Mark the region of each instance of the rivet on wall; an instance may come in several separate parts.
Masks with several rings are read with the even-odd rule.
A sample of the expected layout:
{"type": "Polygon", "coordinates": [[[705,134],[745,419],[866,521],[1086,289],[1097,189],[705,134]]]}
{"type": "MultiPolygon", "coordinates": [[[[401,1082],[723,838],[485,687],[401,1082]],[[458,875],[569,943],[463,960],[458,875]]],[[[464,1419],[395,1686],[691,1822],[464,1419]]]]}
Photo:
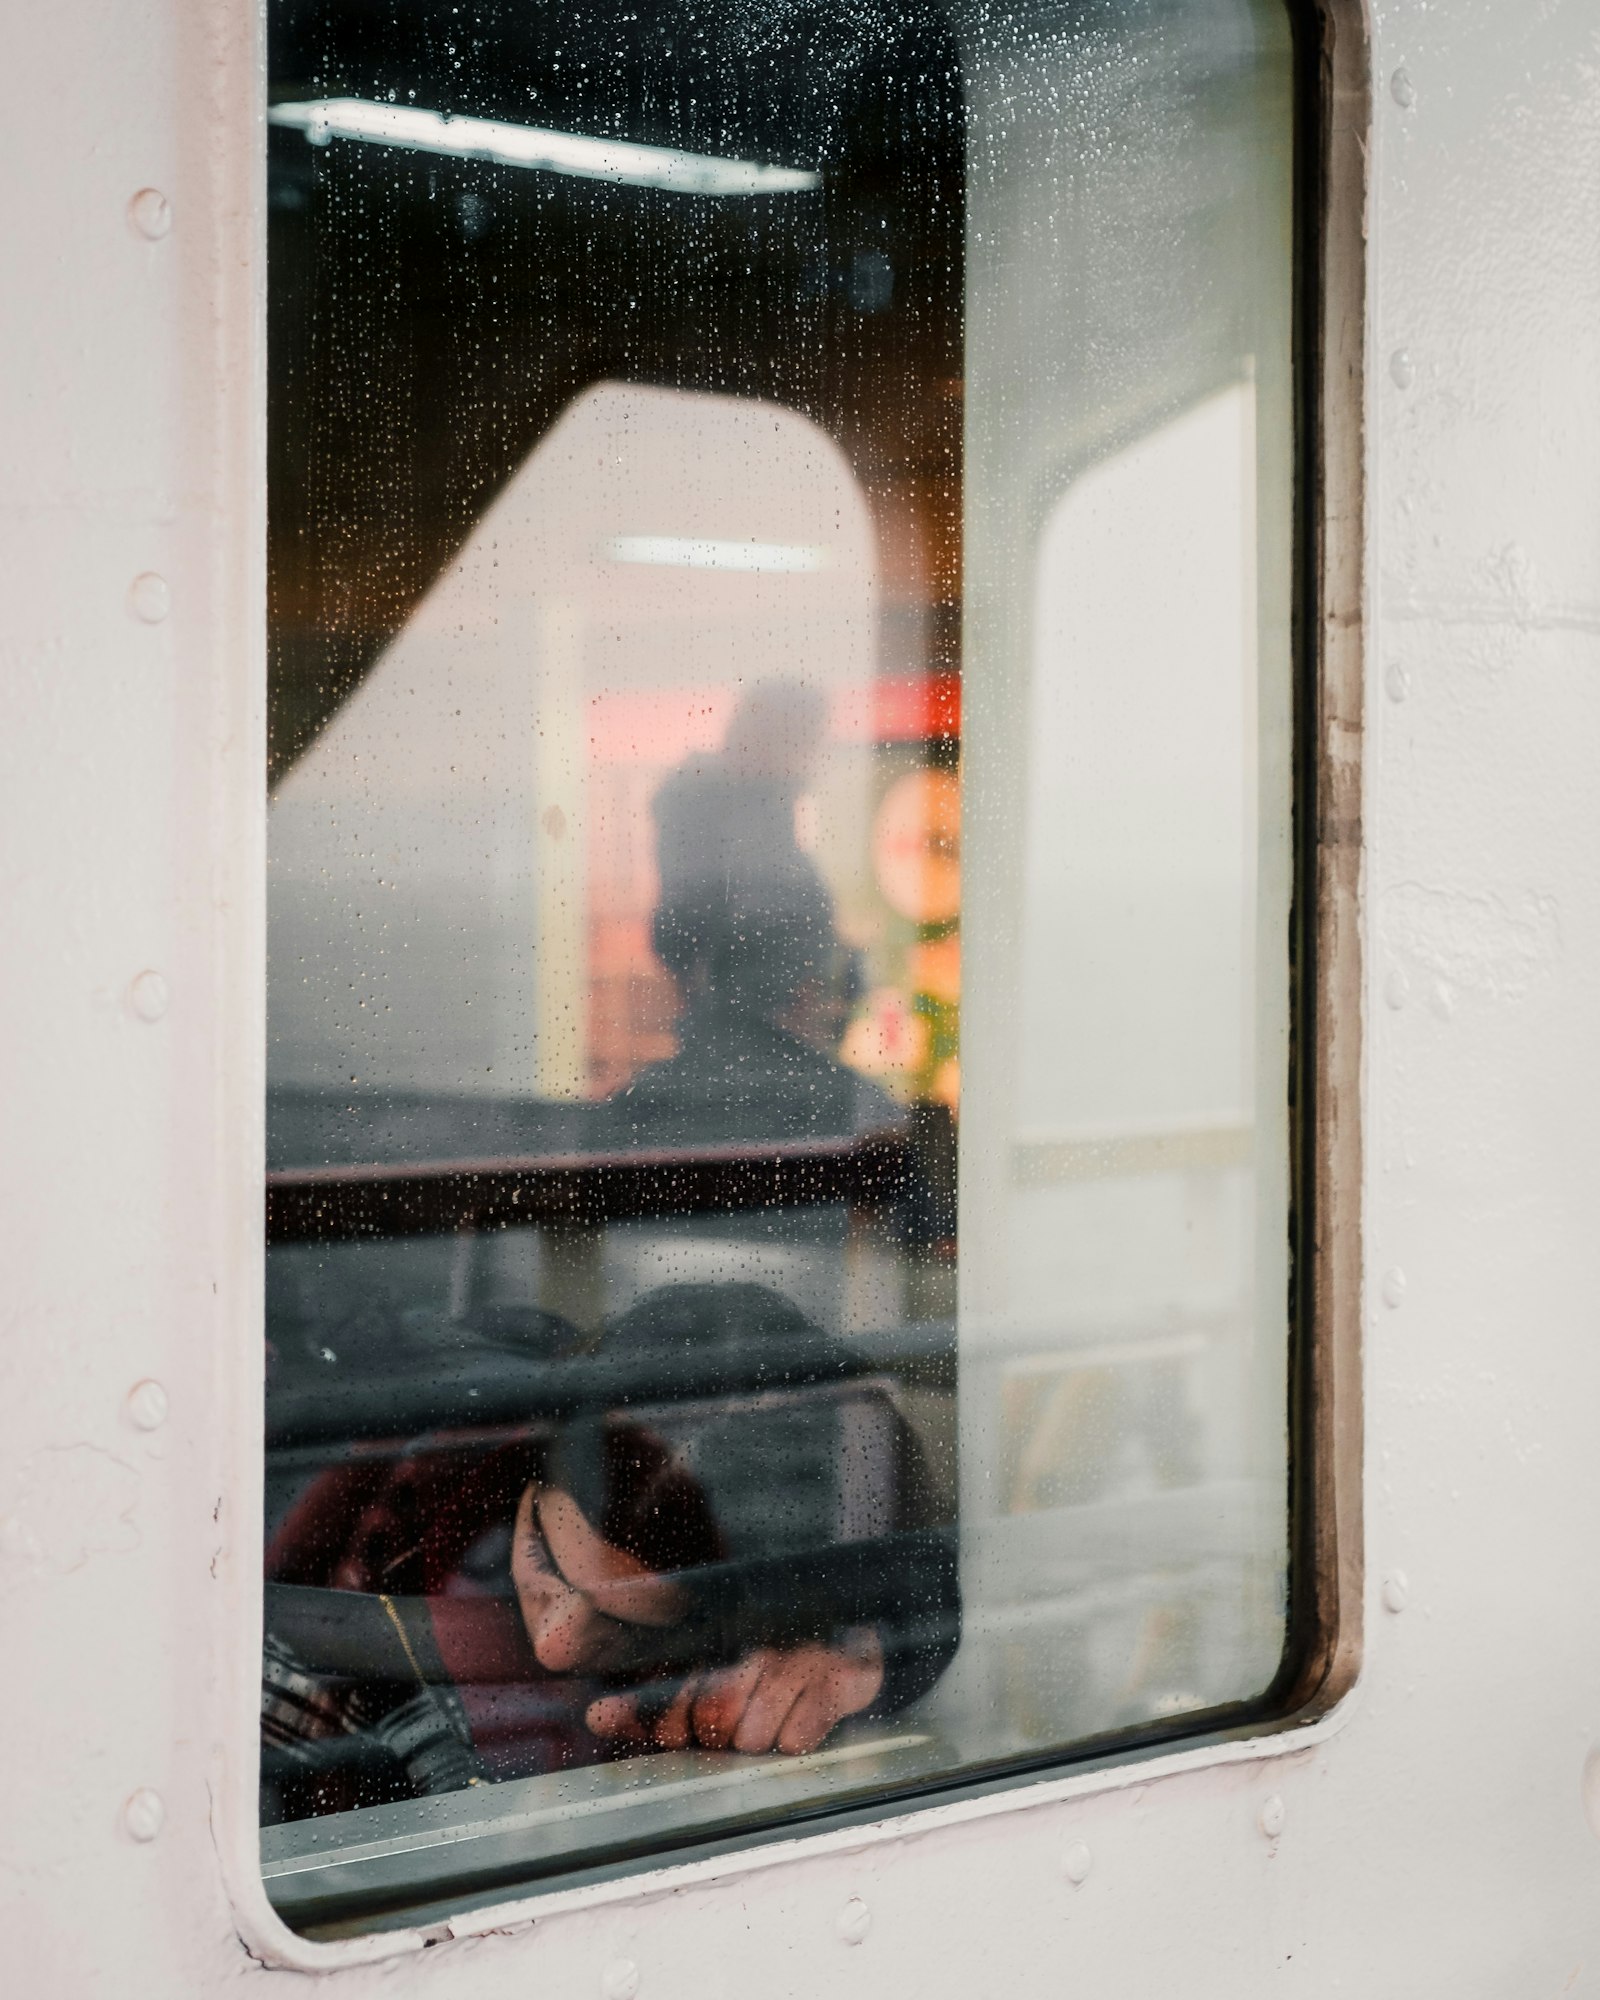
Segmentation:
{"type": "Polygon", "coordinates": [[[137,192],[128,203],[128,214],[131,225],[139,235],[150,241],[158,240],[166,236],[171,228],[172,214],[169,199],[158,189],[147,187],[137,192]]]}
{"type": "Polygon", "coordinates": [[[845,1902],[839,1913],[836,1924],[837,1934],[843,1942],[849,1945],[858,1945],[866,1938],[871,1925],[871,1914],[865,1902],[859,1897],[852,1897],[845,1902]]]}
{"type": "Polygon", "coordinates": [[[147,1023],[153,1023],[161,1019],[167,1011],[170,1000],[169,988],[165,979],[158,971],[147,969],[134,978],[128,990],[129,1005],[136,1017],[147,1023]]]}
{"type": "Polygon", "coordinates": [[[165,1421],[168,1414],[168,1397],[162,1384],[153,1379],[145,1379],[137,1384],[129,1393],[126,1406],[130,1420],[139,1430],[150,1431],[158,1429],[165,1421]]]}
{"type": "Polygon", "coordinates": [[[125,1829],[131,1838],[141,1843],[154,1842],[164,1826],[165,1810],[161,1797],[153,1789],[141,1788],[133,1793],[125,1803],[122,1816],[125,1829]]]}
{"type": "Polygon", "coordinates": [[[1590,1749],[1583,1766],[1581,1778],[1581,1790],[1584,1809],[1591,1831],[1600,1839],[1600,1746],[1590,1749]]]}
{"type": "Polygon", "coordinates": [[[136,618],[147,624],[156,624],[165,620],[170,610],[170,590],[165,578],[154,572],[145,572],[135,578],[129,590],[129,607],[136,618]]]}
{"type": "Polygon", "coordinates": [[[618,1958],[607,1963],[601,1975],[601,1989],[605,2000],[633,2000],[640,1988],[640,1974],[636,1962],[628,1958],[618,1958]]]}

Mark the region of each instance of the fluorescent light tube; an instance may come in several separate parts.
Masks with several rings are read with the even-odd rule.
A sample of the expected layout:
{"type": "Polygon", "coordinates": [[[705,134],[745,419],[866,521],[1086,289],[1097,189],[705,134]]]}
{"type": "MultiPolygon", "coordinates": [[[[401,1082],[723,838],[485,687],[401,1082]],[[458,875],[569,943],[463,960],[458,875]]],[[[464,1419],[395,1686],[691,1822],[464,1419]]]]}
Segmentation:
{"type": "Polygon", "coordinates": [[[636,535],[616,538],[607,544],[606,552],[614,561],[669,567],[775,573],[800,573],[821,570],[826,564],[826,550],[816,546],[659,535],[636,535]]]}
{"type": "Polygon", "coordinates": [[[349,98],[283,102],[268,108],[268,122],[302,130],[314,145],[339,137],[395,147],[676,192],[723,196],[814,190],[821,184],[819,172],[694,153],[674,149],[349,98]]]}

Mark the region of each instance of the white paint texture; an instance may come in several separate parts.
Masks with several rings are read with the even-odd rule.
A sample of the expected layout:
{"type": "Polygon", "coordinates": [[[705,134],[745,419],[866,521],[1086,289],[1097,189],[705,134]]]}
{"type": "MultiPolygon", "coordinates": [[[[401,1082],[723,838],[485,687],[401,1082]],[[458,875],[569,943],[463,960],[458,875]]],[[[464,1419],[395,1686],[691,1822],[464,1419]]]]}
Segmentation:
{"type": "MultiPolygon", "coordinates": [[[[324,1981],[338,2000],[590,1994],[625,1959],[652,2000],[1094,1991],[1129,2000],[1338,1993],[1496,1999],[1600,1992],[1600,1846],[1585,1823],[1584,1761],[1600,1737],[1600,1605],[1591,1552],[1600,1505],[1593,1252],[1600,1201],[1600,784],[1600,7],[1592,0],[1407,0],[1378,11],[1375,91],[1372,352],[1408,351],[1411,386],[1371,370],[1368,862],[1372,998],[1403,968],[1414,1003],[1369,1007],[1367,1246],[1373,1270],[1405,1266],[1406,1307],[1369,1327],[1366,1529],[1370,1602],[1402,1553],[1411,1609],[1369,1621],[1364,1676],[1339,1717],[1297,1750],[1181,1758],[1117,1784],[1082,1780],[959,1813],[544,1905],[544,1914],[324,1981]],[[842,1952],[836,1915],[854,1897],[872,1910],[870,1935],[842,1952]],[[1388,660],[1405,661],[1405,702],[1378,700],[1388,660]],[[1060,1857],[1081,1841],[1095,1866],[1074,1888],[1060,1857]],[[1282,1835],[1262,1839],[1265,1796],[1283,1800],[1282,1835]]],[[[8,956],[1,1023],[3,1340],[0,1344],[0,1695],[7,1788],[0,1840],[9,1981],[62,1999],[310,1991],[304,1973],[263,1973],[249,1950],[291,1950],[250,1885],[257,1497],[261,965],[258,184],[252,8],[59,3],[12,10],[8,204],[0,368],[0,894],[8,956]],[[120,1004],[131,975],[158,963],[183,1001],[153,1030],[120,1004]],[[184,615],[149,628],[127,618],[128,579],[158,565],[184,615]],[[171,1416],[151,1435],[125,1423],[127,1385],[148,1374],[168,1386],[171,1416]],[[149,185],[170,195],[172,229],[152,242],[128,227],[129,199],[149,185]],[[160,1839],[128,1839],[123,1804],[144,1789],[164,1805],[160,1839]]]]}

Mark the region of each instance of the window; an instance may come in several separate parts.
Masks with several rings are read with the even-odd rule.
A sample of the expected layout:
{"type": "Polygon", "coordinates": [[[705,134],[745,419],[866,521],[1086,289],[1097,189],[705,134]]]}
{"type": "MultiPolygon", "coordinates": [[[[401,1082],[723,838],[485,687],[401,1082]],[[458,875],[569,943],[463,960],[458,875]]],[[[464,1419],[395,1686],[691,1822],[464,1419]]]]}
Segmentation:
{"type": "Polygon", "coordinates": [[[262,1726],[262,1869],[284,1917],[306,1931],[379,1925],[559,1874],[606,1868],[1266,1712],[1288,1673],[1289,1533],[1295,498],[1293,33],[1282,0],[742,7],[723,0],[529,7],[273,0],[271,11],[268,1495],[262,1726]]]}

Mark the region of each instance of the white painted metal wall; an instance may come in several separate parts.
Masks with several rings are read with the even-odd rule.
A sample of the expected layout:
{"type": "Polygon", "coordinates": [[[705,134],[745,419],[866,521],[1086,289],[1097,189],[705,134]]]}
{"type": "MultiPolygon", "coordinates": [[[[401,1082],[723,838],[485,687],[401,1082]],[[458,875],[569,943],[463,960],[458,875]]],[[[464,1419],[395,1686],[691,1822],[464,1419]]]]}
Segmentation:
{"type": "Polygon", "coordinates": [[[1,1875],[9,1987],[54,1996],[212,1996],[250,1985],[290,1993],[327,1968],[336,1994],[647,1996],[1000,1994],[1541,1996],[1600,1991],[1600,1845],[1586,1822],[1582,1774],[1600,1734],[1599,1347],[1593,1264],[1600,1193],[1600,362],[1600,0],[1396,0],[1375,19],[1368,430],[1366,1640],[1355,1692],[1310,1731],[1147,1763],[480,1916],[424,1952],[414,1936],[311,1948],[277,1928],[255,1882],[262,977],[261,153],[254,19],[244,0],[56,0],[10,11],[0,362],[0,1557],[1,1875]]]}

